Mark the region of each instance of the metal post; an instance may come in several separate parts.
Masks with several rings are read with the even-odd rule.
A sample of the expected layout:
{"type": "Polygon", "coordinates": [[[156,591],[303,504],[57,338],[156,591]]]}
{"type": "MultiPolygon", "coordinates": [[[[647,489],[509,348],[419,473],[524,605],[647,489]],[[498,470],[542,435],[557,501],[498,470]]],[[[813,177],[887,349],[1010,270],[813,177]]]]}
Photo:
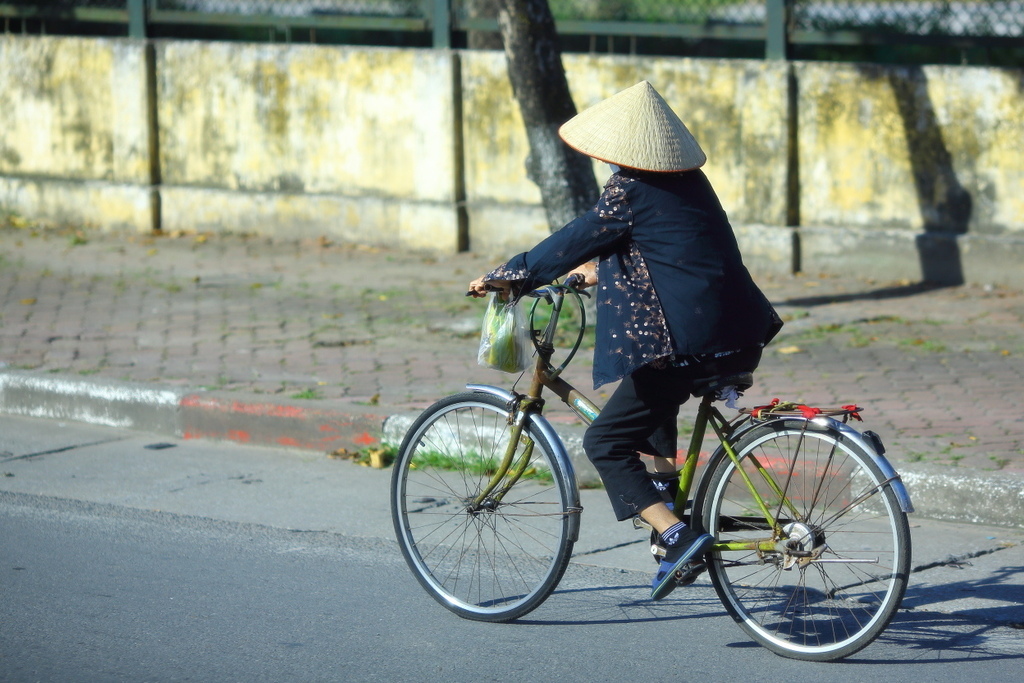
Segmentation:
{"type": "Polygon", "coordinates": [[[128,27],[128,34],[130,38],[144,39],[147,37],[146,14],[146,5],[148,0],[127,0],[127,6],[129,22],[128,27]]]}
{"type": "Polygon", "coordinates": [[[772,60],[784,60],[789,58],[788,24],[789,24],[790,0],[766,0],[766,29],[765,58],[772,60]]]}
{"type": "Polygon", "coordinates": [[[451,0],[433,0],[432,14],[433,38],[433,47],[440,49],[447,49],[451,47],[452,19],[451,13],[452,9],[451,4],[451,0]]]}

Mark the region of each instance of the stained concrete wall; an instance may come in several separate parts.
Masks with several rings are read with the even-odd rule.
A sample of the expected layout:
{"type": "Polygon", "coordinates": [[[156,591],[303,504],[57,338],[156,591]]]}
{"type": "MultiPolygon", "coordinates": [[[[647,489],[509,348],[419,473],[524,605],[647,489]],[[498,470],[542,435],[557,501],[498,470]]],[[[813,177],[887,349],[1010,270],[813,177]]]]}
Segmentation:
{"type": "MultiPolygon", "coordinates": [[[[323,235],[350,242],[449,252],[465,247],[496,256],[527,247],[548,233],[538,191],[526,177],[527,142],[500,53],[371,48],[5,36],[0,37],[0,211],[112,230],[229,231],[298,237],[323,235]]],[[[756,270],[851,272],[882,279],[994,282],[1024,287],[1024,192],[1024,74],[1013,70],[566,55],[564,60],[576,104],[581,109],[642,79],[652,80],[708,152],[707,172],[733,221],[748,260],[756,270]]],[[[594,164],[600,181],[608,168],[594,164]]]]}
{"type": "Polygon", "coordinates": [[[52,221],[83,224],[106,230],[229,231],[296,237],[327,235],[352,242],[454,252],[463,242],[455,193],[456,118],[452,105],[453,73],[451,54],[438,51],[157,41],[151,51],[140,41],[0,36],[0,209],[52,221]]]}
{"type": "Polygon", "coordinates": [[[915,67],[802,63],[794,65],[798,90],[798,146],[800,232],[803,266],[807,270],[854,272],[873,277],[1004,283],[1024,287],[1024,192],[1024,72],[985,68],[933,66],[915,67]]]}
{"type": "Polygon", "coordinates": [[[300,46],[170,42],[157,44],[157,93],[161,167],[164,196],[163,229],[230,230],[302,237],[325,234],[352,241],[452,252],[457,249],[459,236],[454,190],[455,121],[451,100],[453,77],[451,55],[438,51],[300,46]]]}
{"type": "Polygon", "coordinates": [[[150,187],[151,142],[147,114],[145,49],[141,44],[118,41],[39,37],[21,38],[0,35],[0,208],[57,221],[90,225],[141,228],[151,225],[153,199],[150,187]]]}

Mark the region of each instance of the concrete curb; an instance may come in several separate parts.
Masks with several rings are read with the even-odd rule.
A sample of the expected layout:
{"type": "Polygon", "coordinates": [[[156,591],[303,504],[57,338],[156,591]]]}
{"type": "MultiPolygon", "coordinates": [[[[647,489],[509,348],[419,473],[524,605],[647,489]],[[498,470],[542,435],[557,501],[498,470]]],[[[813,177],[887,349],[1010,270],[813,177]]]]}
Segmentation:
{"type": "Polygon", "coordinates": [[[98,382],[83,378],[54,375],[41,376],[34,373],[0,370],[0,413],[49,419],[74,421],[156,433],[186,439],[224,440],[253,445],[331,451],[341,448],[355,450],[380,443],[383,423],[388,413],[369,407],[350,406],[341,408],[314,401],[307,406],[255,396],[218,392],[194,391],[124,382],[98,382]]]}
{"type": "MultiPolygon", "coordinates": [[[[382,443],[399,444],[418,413],[379,406],[340,405],[326,401],[294,401],[269,400],[262,396],[189,390],[124,382],[93,381],[85,378],[0,370],[0,413],[102,425],[191,439],[221,440],[268,447],[293,448],[329,452],[342,448],[354,451],[382,443]]],[[[1024,476],[964,469],[953,470],[918,464],[894,463],[909,489],[917,516],[940,520],[1024,529],[1024,476]]],[[[598,482],[597,475],[582,449],[582,427],[558,425],[563,441],[582,483],[598,482]]]]}
{"type": "Polygon", "coordinates": [[[67,420],[165,434],[177,434],[177,411],[183,392],[165,387],[106,381],[97,382],[82,378],[54,375],[40,375],[28,372],[1,370],[0,375],[0,412],[11,414],[57,420],[67,420]]]}

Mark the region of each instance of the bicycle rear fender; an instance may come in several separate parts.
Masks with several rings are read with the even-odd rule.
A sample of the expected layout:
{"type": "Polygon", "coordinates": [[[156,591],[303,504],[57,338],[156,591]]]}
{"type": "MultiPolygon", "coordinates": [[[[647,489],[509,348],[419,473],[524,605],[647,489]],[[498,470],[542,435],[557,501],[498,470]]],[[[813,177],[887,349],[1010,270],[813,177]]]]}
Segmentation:
{"type": "Polygon", "coordinates": [[[845,423],[829,417],[819,417],[814,420],[820,424],[824,423],[842,433],[844,437],[855,443],[867,453],[878,466],[885,478],[890,481],[892,489],[903,511],[908,514],[914,512],[914,508],[907,490],[900,476],[884,456],[876,451],[874,447],[862,434],[845,423]]]}
{"type": "MultiPolygon", "coordinates": [[[[541,432],[551,445],[555,452],[551,454],[552,458],[562,470],[567,480],[573,484],[569,493],[570,505],[576,508],[580,508],[579,490],[574,469],[568,454],[560,437],[544,416],[538,413],[534,413],[529,418],[535,427],[541,432]]],[[[492,395],[512,404],[516,399],[516,395],[509,391],[500,387],[489,385],[467,384],[466,388],[470,391],[492,395]]],[[[569,516],[569,536],[573,542],[577,541],[579,535],[580,515],[574,514],[569,516]]]]}
{"type": "MultiPolygon", "coordinates": [[[[768,419],[776,419],[799,423],[811,422],[818,426],[834,430],[863,450],[879,468],[883,476],[890,484],[902,511],[909,514],[913,512],[914,508],[907,490],[900,476],[884,456],[878,452],[872,444],[859,432],[847,424],[830,417],[822,416],[810,419],[796,416],[780,416],[768,419]]],[[[751,420],[731,434],[731,440],[735,442],[743,433],[756,427],[760,422],[751,420]]],[[[718,451],[723,450],[719,446],[718,451]]]]}

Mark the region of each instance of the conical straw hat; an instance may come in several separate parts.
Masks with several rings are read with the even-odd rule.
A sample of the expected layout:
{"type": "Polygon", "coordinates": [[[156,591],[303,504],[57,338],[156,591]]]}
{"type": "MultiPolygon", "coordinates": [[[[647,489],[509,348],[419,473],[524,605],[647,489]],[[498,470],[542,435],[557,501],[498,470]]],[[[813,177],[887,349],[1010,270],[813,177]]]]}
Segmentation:
{"type": "Polygon", "coordinates": [[[621,166],[642,170],[662,172],[679,172],[698,168],[706,162],[706,155],[683,123],[649,82],[643,81],[581,112],[561,126],[558,134],[569,146],[593,158],[621,166]]]}

